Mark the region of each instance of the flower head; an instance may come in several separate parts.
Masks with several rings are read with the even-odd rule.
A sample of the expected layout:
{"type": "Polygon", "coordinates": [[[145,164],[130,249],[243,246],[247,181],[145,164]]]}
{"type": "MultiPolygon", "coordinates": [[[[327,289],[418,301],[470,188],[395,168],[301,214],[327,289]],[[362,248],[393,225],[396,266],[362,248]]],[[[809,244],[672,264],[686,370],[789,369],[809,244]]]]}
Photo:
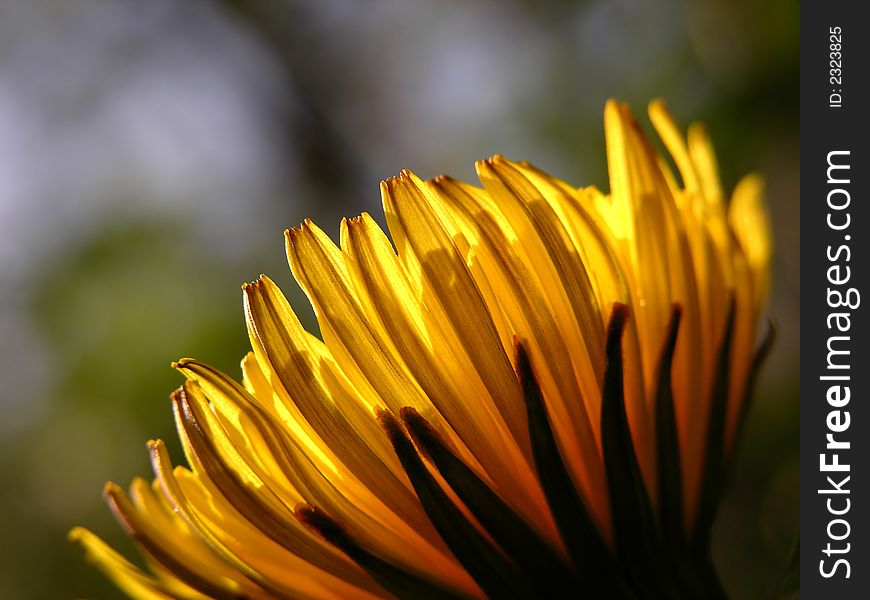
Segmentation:
{"type": "Polygon", "coordinates": [[[174,365],[188,380],[171,398],[188,465],[173,467],[162,441],[149,442],[155,481],[134,480],[128,493],[110,482],[104,493],[114,513],[143,551],[151,573],[134,566],[85,529],[72,530],[93,561],[130,595],[149,598],[547,597],[581,584],[594,597],[706,597],[718,590],[706,550],[725,469],[740,424],[754,370],[756,327],[768,288],[770,237],[759,177],[747,176],[726,203],[710,142],[700,125],[691,126],[686,140],[659,101],[650,106],[650,117],[678,172],[656,153],[625,106],[611,100],[604,111],[611,194],[569,185],[529,165],[497,156],[476,164],[482,188],[442,176],[426,182],[406,171],[380,185],[391,238],[367,215],[343,221],[339,247],[310,221],[285,233],[287,252],[294,276],[314,305],[323,339],[305,331],[277,286],[266,276],[242,287],[252,351],[242,360],[242,383],[196,360],[182,359],[174,365]]]}

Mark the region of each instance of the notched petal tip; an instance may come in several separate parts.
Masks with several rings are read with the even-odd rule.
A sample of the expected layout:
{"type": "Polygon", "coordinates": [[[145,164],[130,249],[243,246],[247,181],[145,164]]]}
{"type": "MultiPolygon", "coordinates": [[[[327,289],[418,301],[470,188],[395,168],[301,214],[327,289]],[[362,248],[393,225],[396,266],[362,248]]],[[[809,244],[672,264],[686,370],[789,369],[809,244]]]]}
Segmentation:
{"type": "Polygon", "coordinates": [[[440,174],[427,181],[428,182],[436,185],[440,185],[452,182],[456,180],[448,174],[440,174]]]}
{"type": "Polygon", "coordinates": [[[485,159],[479,160],[475,162],[475,170],[478,178],[482,180],[498,167],[511,162],[500,154],[495,154],[490,157],[485,159]]]}
{"type": "Polygon", "coordinates": [[[479,179],[483,177],[481,176],[490,169],[489,159],[481,159],[483,160],[478,160],[474,162],[475,171],[479,179]]]}
{"type": "Polygon", "coordinates": [[[303,226],[301,225],[289,228],[284,231],[285,242],[288,247],[294,246],[297,239],[303,232],[303,226]]]}
{"type": "Polygon", "coordinates": [[[397,200],[397,196],[401,193],[403,187],[407,185],[408,178],[405,174],[406,170],[403,170],[401,174],[389,177],[381,181],[380,186],[381,199],[386,211],[389,212],[389,207],[394,205],[397,200]]]}
{"type": "Polygon", "coordinates": [[[391,185],[388,178],[380,181],[379,186],[380,193],[382,198],[387,198],[391,193],[391,185]]]}
{"type": "Polygon", "coordinates": [[[343,219],[342,223],[349,227],[357,227],[365,223],[366,220],[371,218],[368,214],[364,212],[353,217],[343,219]]]}
{"type": "Polygon", "coordinates": [[[242,286],[246,297],[255,294],[260,294],[266,292],[269,288],[273,288],[277,287],[273,280],[265,274],[260,274],[257,279],[256,279],[242,286]]]}
{"type": "Polygon", "coordinates": [[[355,256],[357,249],[353,241],[363,238],[368,235],[374,230],[381,231],[377,224],[368,212],[363,212],[356,216],[342,219],[340,230],[340,246],[343,252],[351,256],[355,256]]]}
{"type": "Polygon", "coordinates": [[[311,219],[306,218],[298,225],[284,230],[285,244],[290,247],[295,246],[300,236],[310,233],[313,228],[317,228],[311,219]]]}
{"type": "Polygon", "coordinates": [[[106,499],[119,493],[123,493],[122,487],[113,481],[107,481],[103,487],[102,496],[106,499]]]}
{"type": "Polygon", "coordinates": [[[183,357],[171,363],[171,368],[181,371],[188,367],[192,364],[195,363],[195,359],[187,357],[183,357]]]}
{"type": "Polygon", "coordinates": [[[92,535],[90,531],[80,526],[76,526],[71,529],[67,534],[68,541],[78,543],[82,543],[91,535],[92,535]]]}
{"type": "Polygon", "coordinates": [[[381,187],[382,195],[385,191],[394,192],[407,185],[418,187],[422,180],[414,173],[408,169],[402,169],[398,175],[388,177],[381,181],[381,187]]]}
{"type": "Polygon", "coordinates": [[[252,289],[257,289],[262,286],[264,282],[270,281],[268,276],[266,274],[260,273],[257,278],[249,282],[245,282],[241,285],[243,292],[247,292],[252,289]]]}

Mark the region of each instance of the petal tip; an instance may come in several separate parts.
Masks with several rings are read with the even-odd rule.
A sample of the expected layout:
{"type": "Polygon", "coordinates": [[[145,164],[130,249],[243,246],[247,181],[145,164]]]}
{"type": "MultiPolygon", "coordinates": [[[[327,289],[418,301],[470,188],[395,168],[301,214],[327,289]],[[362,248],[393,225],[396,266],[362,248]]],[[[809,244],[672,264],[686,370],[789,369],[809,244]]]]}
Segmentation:
{"type": "Polygon", "coordinates": [[[76,526],[69,530],[67,537],[68,541],[77,543],[81,543],[87,538],[90,533],[88,530],[80,526],[76,526]]]}

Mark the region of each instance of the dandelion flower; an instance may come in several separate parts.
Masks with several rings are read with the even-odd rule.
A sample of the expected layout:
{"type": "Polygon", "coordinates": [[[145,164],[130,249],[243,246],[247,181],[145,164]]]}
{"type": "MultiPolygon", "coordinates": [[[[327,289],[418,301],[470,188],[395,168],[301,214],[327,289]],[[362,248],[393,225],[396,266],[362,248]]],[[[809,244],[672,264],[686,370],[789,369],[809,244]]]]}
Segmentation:
{"type": "Polygon", "coordinates": [[[108,504],[143,553],[147,570],[134,565],[84,528],[70,532],[96,564],[127,594],[143,598],[535,598],[579,595],[595,598],[713,598],[725,595],[711,566],[709,540],[717,503],[759,357],[754,346],[769,279],[770,233],[758,176],[744,177],[727,202],[708,136],[695,124],[684,137],[660,101],[651,103],[649,117],[675,167],[658,155],[625,106],[611,100],[604,110],[610,193],[574,187],[522,162],[498,156],[477,163],[480,188],[443,176],[426,182],[406,171],[380,185],[391,240],[368,214],[342,222],[339,246],[310,221],[285,233],[291,271],[315,308],[322,338],[305,331],[276,284],[264,276],[242,288],[252,350],[242,361],[242,383],[196,360],[182,359],[174,365],[187,379],[171,399],[187,465],[174,467],[161,440],[148,443],[155,479],[135,479],[127,492],[112,482],[104,488],[108,504]]]}

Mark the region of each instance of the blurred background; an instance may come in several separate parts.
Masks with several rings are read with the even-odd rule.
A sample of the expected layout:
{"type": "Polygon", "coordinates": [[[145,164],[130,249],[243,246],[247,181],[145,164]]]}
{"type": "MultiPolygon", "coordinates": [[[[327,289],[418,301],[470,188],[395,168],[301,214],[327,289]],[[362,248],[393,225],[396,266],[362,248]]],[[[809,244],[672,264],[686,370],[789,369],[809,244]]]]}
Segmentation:
{"type": "Polygon", "coordinates": [[[283,253],[282,230],[310,216],[334,236],[341,216],[379,210],[378,181],[406,167],[427,178],[443,172],[474,181],[473,161],[497,152],[532,162],[573,183],[607,186],[602,124],[603,103],[612,95],[630,102],[644,122],[647,100],[664,95],[681,124],[703,119],[710,127],[728,188],[751,169],[767,178],[776,242],[775,275],[770,311],[780,337],[759,386],[716,532],[715,559],[734,598],[755,598],[783,568],[798,524],[799,181],[798,176],[798,1],[703,0],[475,1],[324,0],[319,2],[203,0],[45,0],[0,4],[0,566],[0,598],[115,598],[119,595],[64,537],[72,525],[86,525],[130,555],[132,547],[100,499],[102,484],[148,474],[145,440],[163,437],[179,459],[167,394],[181,383],[168,364],[181,356],[195,356],[235,375],[247,346],[238,285],[264,272],[278,281],[310,326],[312,313],[290,277],[283,253]]]}

